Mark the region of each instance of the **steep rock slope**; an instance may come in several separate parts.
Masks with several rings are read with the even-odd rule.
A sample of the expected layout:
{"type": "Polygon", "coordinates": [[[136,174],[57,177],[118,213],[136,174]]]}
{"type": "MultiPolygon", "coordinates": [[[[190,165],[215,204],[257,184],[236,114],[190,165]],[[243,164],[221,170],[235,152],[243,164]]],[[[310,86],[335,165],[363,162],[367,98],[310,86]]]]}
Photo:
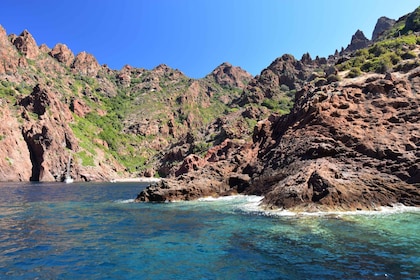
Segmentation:
{"type": "Polygon", "coordinates": [[[419,118],[420,99],[417,93],[420,83],[420,67],[404,74],[372,75],[353,80],[344,81],[339,84],[305,88],[298,93],[295,106],[290,114],[283,116],[274,115],[258,123],[255,130],[252,143],[244,143],[227,140],[222,144],[211,149],[204,158],[191,155],[184,160],[183,168],[188,171],[174,179],[167,179],[147,189],[138,196],[138,201],[192,199],[204,196],[217,196],[236,192],[265,195],[263,204],[271,208],[285,208],[295,210],[333,210],[375,209],[380,206],[401,203],[408,205],[420,205],[420,191],[418,186],[420,182],[419,161],[420,150],[419,133],[420,129],[419,118]]]}
{"type": "MultiPolygon", "coordinates": [[[[359,30],[344,54],[337,54],[326,59],[316,59],[316,64],[306,55],[299,61],[288,55],[279,58],[249,83],[238,100],[232,103],[249,108],[259,108],[264,104],[272,111],[280,102],[272,97],[284,96],[291,90],[295,93],[294,105],[289,114],[283,115],[276,113],[257,122],[252,139],[228,137],[202,155],[191,153],[171,153],[181,164],[172,176],[148,187],[137,196],[137,201],[161,201],[188,200],[206,196],[218,196],[235,193],[256,194],[265,196],[262,203],[266,208],[282,208],[297,211],[312,211],[376,209],[380,206],[398,204],[420,206],[420,165],[419,119],[420,99],[418,94],[420,88],[419,39],[415,29],[402,37],[395,29],[404,31],[413,21],[414,12],[396,22],[392,28],[386,27],[377,43],[369,41],[359,30]]],[[[182,144],[190,143],[187,138],[182,144]]]]}
{"type": "Polygon", "coordinates": [[[255,190],[269,188],[264,200],[265,205],[297,210],[364,209],[374,209],[379,206],[400,203],[407,205],[420,205],[420,190],[415,184],[420,184],[419,159],[420,151],[418,137],[420,100],[415,89],[418,88],[419,68],[402,75],[372,76],[356,82],[351,81],[338,87],[325,87],[303,90],[298,97],[297,105],[289,116],[272,118],[261,124],[253,138],[259,147],[259,163],[252,166],[254,171],[252,186],[255,190]]]}
{"type": "Polygon", "coordinates": [[[105,65],[100,65],[93,55],[83,52],[76,55],[64,44],[58,44],[51,49],[45,45],[38,46],[32,35],[26,30],[19,35],[6,35],[6,31],[0,26],[0,101],[2,105],[2,116],[7,122],[0,124],[0,151],[4,152],[0,162],[0,181],[59,181],[63,179],[70,158],[72,176],[78,180],[108,180],[119,177],[138,176],[155,176],[154,161],[146,162],[164,148],[182,138],[188,133],[194,133],[210,123],[227,109],[230,102],[239,96],[241,90],[253,76],[238,67],[224,63],[203,79],[190,79],[178,70],[162,64],[151,70],[135,68],[128,65],[119,71],[110,69],[105,65]]]}

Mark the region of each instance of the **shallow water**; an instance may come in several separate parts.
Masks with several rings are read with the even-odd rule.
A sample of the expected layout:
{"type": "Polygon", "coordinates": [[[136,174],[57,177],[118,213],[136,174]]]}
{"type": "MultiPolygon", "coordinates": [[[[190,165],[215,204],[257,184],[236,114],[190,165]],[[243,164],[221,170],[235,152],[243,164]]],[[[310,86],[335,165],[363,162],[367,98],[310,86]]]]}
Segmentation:
{"type": "Polygon", "coordinates": [[[256,206],[260,198],[243,196],[187,202],[156,204],[142,204],[132,203],[134,197],[145,186],[140,184],[4,184],[0,184],[0,279],[266,279],[420,279],[420,211],[407,209],[396,213],[391,212],[358,214],[308,215],[291,216],[286,213],[262,212],[256,206]]]}

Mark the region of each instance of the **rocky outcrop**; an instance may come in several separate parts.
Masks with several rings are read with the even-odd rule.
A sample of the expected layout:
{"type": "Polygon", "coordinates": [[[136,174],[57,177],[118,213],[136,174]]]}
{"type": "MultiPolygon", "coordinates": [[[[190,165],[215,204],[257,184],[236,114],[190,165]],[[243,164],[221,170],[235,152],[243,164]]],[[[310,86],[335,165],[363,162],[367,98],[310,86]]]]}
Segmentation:
{"type": "Polygon", "coordinates": [[[95,77],[101,67],[94,56],[85,52],[80,52],[75,58],[71,66],[73,73],[78,74],[87,75],[85,76],[95,77]]]}
{"type": "Polygon", "coordinates": [[[220,84],[221,86],[228,87],[244,88],[252,78],[252,75],[247,72],[239,67],[232,66],[230,63],[225,62],[212,71],[211,76],[215,79],[216,83],[220,84]]]}
{"type": "Polygon", "coordinates": [[[307,53],[303,55],[301,60],[297,60],[293,55],[286,54],[276,59],[265,69],[258,75],[249,82],[239,99],[234,102],[240,106],[244,106],[250,103],[261,103],[266,99],[284,97],[289,90],[300,90],[305,83],[312,81],[318,78],[322,81],[327,81],[327,77],[335,72],[330,70],[331,65],[328,65],[326,59],[317,57],[314,59],[307,53]]]}
{"type": "Polygon", "coordinates": [[[0,177],[1,181],[30,181],[31,173],[32,166],[29,160],[29,151],[20,129],[20,125],[18,121],[7,105],[7,101],[3,99],[0,99],[0,117],[2,121],[0,123],[0,154],[2,155],[0,158],[0,177]]]}
{"type": "Polygon", "coordinates": [[[357,30],[355,34],[352,37],[351,42],[347,47],[345,50],[346,53],[358,50],[366,47],[370,44],[370,40],[366,38],[364,34],[361,30],[357,30]]]}
{"type": "Polygon", "coordinates": [[[237,173],[237,171],[244,167],[256,156],[255,152],[250,145],[246,145],[227,139],[219,145],[211,148],[203,158],[193,154],[186,157],[182,164],[176,172],[177,177],[173,179],[164,179],[152,185],[138,195],[136,199],[137,202],[146,201],[166,201],[189,200],[197,199],[201,197],[234,194],[243,192],[248,186],[250,179],[249,175],[237,173]]]}
{"type": "Polygon", "coordinates": [[[91,113],[91,108],[85,104],[85,102],[81,99],[74,98],[71,100],[70,109],[70,110],[80,117],[85,117],[90,111],[91,113]]]}
{"type": "Polygon", "coordinates": [[[398,78],[392,75],[371,77],[360,82],[344,84],[339,88],[323,87],[312,90],[305,89],[299,95],[294,111],[288,116],[271,118],[257,128],[254,138],[255,143],[259,143],[259,161],[261,166],[254,164],[251,192],[268,187],[263,203],[269,207],[277,207],[298,210],[340,210],[375,209],[380,206],[401,203],[408,205],[420,205],[420,182],[418,156],[419,152],[419,143],[416,135],[419,128],[417,112],[420,106],[420,101],[412,86],[418,74],[414,72],[398,78]]]}
{"type": "Polygon", "coordinates": [[[420,7],[418,7],[418,8],[407,16],[405,21],[405,25],[402,31],[403,34],[406,34],[410,32],[420,32],[420,20],[419,22],[420,14],[420,7]]]}
{"type": "Polygon", "coordinates": [[[169,201],[181,199],[193,199],[204,196],[218,196],[238,192],[242,193],[264,195],[263,206],[270,208],[282,208],[297,211],[312,211],[376,209],[380,206],[402,203],[406,205],[420,206],[420,176],[419,165],[420,145],[418,131],[420,131],[418,111],[420,107],[420,102],[417,92],[420,80],[420,68],[405,74],[369,75],[363,79],[343,81],[338,84],[304,88],[297,94],[295,106],[289,115],[281,116],[273,115],[269,118],[258,123],[255,129],[252,143],[235,145],[228,141],[217,147],[214,153],[203,158],[190,155],[184,159],[179,177],[163,180],[160,184],[149,187],[138,195],[137,201],[169,201]]]}
{"type": "Polygon", "coordinates": [[[20,57],[14,46],[10,42],[5,30],[0,25],[0,74],[15,74],[19,66],[27,66],[26,60],[20,57]]]}
{"type": "Polygon", "coordinates": [[[389,30],[393,27],[396,22],[395,20],[385,17],[380,17],[377,22],[373,31],[372,36],[372,41],[376,41],[383,33],[389,30]]]}
{"type": "Polygon", "coordinates": [[[25,30],[18,36],[13,36],[12,38],[12,42],[19,52],[23,54],[26,58],[33,60],[34,60],[38,57],[39,53],[39,49],[32,35],[26,30],[25,30]]]}
{"type": "MultiPolygon", "coordinates": [[[[73,118],[69,109],[57,99],[56,95],[46,87],[41,85],[37,85],[31,94],[25,97],[19,101],[19,105],[22,106],[22,116],[25,122],[22,128],[22,134],[29,150],[32,167],[31,181],[61,181],[64,177],[66,170],[67,163],[71,154],[78,150],[78,142],[68,124],[73,118]]],[[[76,178],[77,170],[73,167],[72,172],[73,178],[76,178]]]]}
{"type": "Polygon", "coordinates": [[[50,55],[58,61],[62,63],[68,67],[70,67],[74,60],[74,55],[72,52],[65,44],[60,44],[55,45],[53,49],[49,52],[50,55]]]}

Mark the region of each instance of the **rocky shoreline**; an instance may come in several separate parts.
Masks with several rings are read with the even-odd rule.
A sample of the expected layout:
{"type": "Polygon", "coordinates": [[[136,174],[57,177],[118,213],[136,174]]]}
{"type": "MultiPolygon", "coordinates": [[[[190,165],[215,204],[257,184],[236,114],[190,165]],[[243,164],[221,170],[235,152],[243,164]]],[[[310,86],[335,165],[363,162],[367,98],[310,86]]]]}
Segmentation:
{"type": "Polygon", "coordinates": [[[295,105],[291,113],[284,116],[273,115],[267,119],[259,122],[254,131],[252,143],[238,143],[228,140],[210,150],[204,158],[192,157],[184,160],[184,166],[195,166],[180,176],[163,180],[150,186],[139,194],[136,201],[161,201],[190,200],[208,196],[220,196],[237,193],[263,195],[262,206],[268,209],[287,209],[292,211],[373,210],[381,206],[388,206],[398,203],[408,206],[420,206],[420,117],[419,113],[420,99],[417,93],[420,88],[420,67],[404,73],[388,73],[384,75],[377,74],[340,83],[317,87],[306,87],[297,94],[295,105]]]}

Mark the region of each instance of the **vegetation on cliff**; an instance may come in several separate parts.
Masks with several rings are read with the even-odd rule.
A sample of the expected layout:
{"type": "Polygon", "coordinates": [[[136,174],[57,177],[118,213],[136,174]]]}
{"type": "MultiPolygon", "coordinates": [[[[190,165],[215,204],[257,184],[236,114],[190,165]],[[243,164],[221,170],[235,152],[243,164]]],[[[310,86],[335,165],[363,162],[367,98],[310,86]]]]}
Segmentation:
{"type": "MultiPolygon", "coordinates": [[[[420,44],[419,29],[419,8],[396,21],[381,19],[386,23],[376,29],[374,41],[369,40],[358,30],[347,48],[327,58],[313,58],[305,53],[300,60],[288,54],[279,57],[254,77],[238,67],[223,63],[202,79],[191,79],[178,70],[162,64],[150,70],[126,66],[117,71],[99,64],[93,56],[84,52],[75,55],[64,44],[58,44],[51,49],[44,45],[38,46],[30,33],[25,30],[19,35],[9,35],[0,27],[0,113],[4,121],[0,125],[0,162],[2,169],[0,180],[22,180],[59,181],[63,179],[69,155],[72,159],[71,175],[78,180],[105,180],[125,176],[155,176],[176,179],[182,186],[164,181],[160,187],[149,188],[139,200],[190,199],[205,195],[218,195],[241,192],[267,195],[266,202],[269,206],[293,207],[297,201],[348,203],[352,201],[341,197],[344,188],[340,180],[347,176],[371,192],[381,193],[381,187],[394,183],[405,190],[385,194],[403,196],[406,190],[416,197],[419,192],[406,186],[418,183],[418,139],[400,129],[405,124],[413,134],[418,130],[415,113],[418,108],[418,76],[420,44]],[[353,171],[344,171],[354,167],[370,169],[374,175],[356,179],[353,171]],[[379,137],[393,138],[398,130],[394,148],[385,148],[389,141],[374,140],[379,137]],[[386,177],[381,186],[372,182],[382,176],[386,177]],[[325,160],[329,161],[330,169],[320,168],[325,160]],[[360,138],[364,133],[374,139],[360,138]],[[378,189],[369,189],[370,184],[378,189]],[[12,172],[24,169],[30,171],[12,172]]],[[[416,205],[417,199],[404,201],[416,205]]]]}

